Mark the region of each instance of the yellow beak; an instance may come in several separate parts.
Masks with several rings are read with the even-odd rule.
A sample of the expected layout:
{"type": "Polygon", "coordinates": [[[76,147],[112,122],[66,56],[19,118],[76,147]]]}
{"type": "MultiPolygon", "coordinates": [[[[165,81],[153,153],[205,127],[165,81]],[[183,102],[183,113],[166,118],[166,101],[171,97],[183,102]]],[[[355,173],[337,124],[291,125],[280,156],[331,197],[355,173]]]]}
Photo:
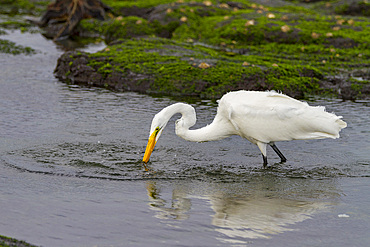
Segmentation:
{"type": "Polygon", "coordinates": [[[157,132],[157,130],[152,133],[152,134],[149,138],[148,142],[143,159],[143,162],[146,163],[148,162],[151,154],[152,153],[156,143],[156,137],[158,133],[159,129],[157,132]]]}

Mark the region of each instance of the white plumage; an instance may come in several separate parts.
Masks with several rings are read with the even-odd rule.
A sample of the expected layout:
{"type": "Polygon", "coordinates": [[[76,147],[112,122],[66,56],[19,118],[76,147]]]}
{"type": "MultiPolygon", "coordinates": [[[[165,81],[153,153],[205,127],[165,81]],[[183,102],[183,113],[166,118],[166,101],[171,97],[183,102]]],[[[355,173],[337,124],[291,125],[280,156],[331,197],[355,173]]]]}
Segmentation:
{"type": "Polygon", "coordinates": [[[280,93],[272,91],[268,92],[248,91],[227,92],[221,99],[220,98],[216,116],[212,123],[202,128],[194,130],[188,129],[196,123],[196,116],[194,108],[188,104],[178,103],[168,106],[155,115],[152,122],[149,139],[143,161],[148,162],[150,156],[158,139],[167,123],[172,116],[177,113],[181,113],[182,117],[176,121],[176,134],[184,139],[189,141],[200,142],[218,140],[225,138],[232,135],[238,135],[247,139],[258,146],[263,156],[264,167],[267,165],[266,146],[270,145],[279,156],[284,163],[286,159],[274,143],[278,141],[303,140],[307,139],[338,138],[340,130],[348,125],[347,124],[334,114],[325,111],[325,107],[319,106],[315,107],[309,106],[306,102],[302,102],[280,93]]]}

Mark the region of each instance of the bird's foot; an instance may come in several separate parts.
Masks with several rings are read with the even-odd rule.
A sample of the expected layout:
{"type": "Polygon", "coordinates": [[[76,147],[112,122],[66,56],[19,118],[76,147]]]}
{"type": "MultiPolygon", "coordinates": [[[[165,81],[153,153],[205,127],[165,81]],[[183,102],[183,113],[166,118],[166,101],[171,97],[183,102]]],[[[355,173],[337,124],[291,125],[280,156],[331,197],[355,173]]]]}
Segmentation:
{"type": "Polygon", "coordinates": [[[281,162],[279,163],[285,163],[287,160],[285,157],[283,158],[281,158],[281,162]]]}

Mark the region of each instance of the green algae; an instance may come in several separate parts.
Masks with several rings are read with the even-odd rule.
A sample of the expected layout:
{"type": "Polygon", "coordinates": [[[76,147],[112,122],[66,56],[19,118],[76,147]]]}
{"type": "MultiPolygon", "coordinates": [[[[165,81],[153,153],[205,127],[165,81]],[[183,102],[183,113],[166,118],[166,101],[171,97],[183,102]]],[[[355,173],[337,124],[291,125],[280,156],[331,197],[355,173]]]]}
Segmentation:
{"type": "MultiPolygon", "coordinates": [[[[360,17],[347,17],[328,15],[313,8],[290,5],[268,6],[257,5],[250,1],[241,1],[234,6],[214,1],[166,1],[158,5],[158,1],[122,1],[116,1],[112,5],[117,16],[124,7],[137,9],[144,8],[154,8],[155,15],[147,16],[139,11],[137,16],[120,15],[106,21],[85,20],[81,22],[81,29],[93,33],[97,33],[108,42],[113,42],[107,49],[88,56],[88,65],[99,74],[98,78],[109,82],[103,83],[104,87],[116,88],[120,81],[112,83],[119,73],[123,77],[137,74],[140,79],[135,80],[136,85],[151,85],[144,92],[172,95],[193,95],[210,98],[218,97],[227,91],[239,89],[266,90],[278,90],[302,98],[305,94],[334,92],[330,88],[322,89],[322,82],[340,74],[350,80],[350,87],[357,96],[368,83],[370,52],[370,27],[368,19],[360,17]],[[363,81],[351,80],[353,73],[357,74],[361,72],[365,74],[363,81]],[[165,29],[168,33],[166,39],[159,38],[165,29]],[[200,68],[202,63],[206,64],[206,68],[200,68]]],[[[65,76],[70,77],[70,70],[65,76]]]]}
{"type": "Polygon", "coordinates": [[[33,26],[29,23],[24,22],[24,20],[8,20],[6,21],[0,22],[0,26],[1,28],[10,29],[20,29],[21,31],[24,30],[28,29],[33,26]]]}
{"type": "MultiPolygon", "coordinates": [[[[306,94],[317,93],[326,93],[332,89],[322,88],[323,82],[339,75],[348,79],[346,83],[358,95],[369,86],[370,50],[370,22],[364,13],[352,16],[351,6],[346,6],[342,0],[334,0],[329,2],[301,3],[302,1],[276,1],[264,2],[243,0],[235,2],[226,1],[160,0],[119,1],[103,0],[104,3],[112,7],[114,15],[108,15],[105,22],[91,19],[81,21],[76,32],[82,37],[92,37],[105,40],[109,49],[87,56],[88,64],[96,73],[96,81],[100,80],[103,87],[114,88],[131,76],[138,75],[134,82],[138,85],[150,85],[146,92],[152,92],[176,95],[196,95],[204,97],[217,97],[228,90],[243,89],[265,90],[270,89],[278,90],[302,97],[306,94]],[[199,68],[200,63],[208,64],[208,68],[199,68]],[[338,16],[339,12],[347,16],[338,16]]],[[[46,1],[29,1],[18,0],[14,2],[15,10],[13,14],[41,14],[41,6],[46,7],[46,1]]],[[[14,28],[29,29],[29,24],[16,19],[1,23],[3,28],[14,28]]],[[[78,62],[68,61],[70,70],[63,73],[70,81],[74,81],[78,62]]],[[[12,15],[10,10],[11,2],[2,0],[6,14],[12,15]]],[[[356,1],[356,5],[367,9],[366,1],[356,1]]],[[[77,58],[85,55],[76,53],[72,57],[77,58]]],[[[124,90],[130,90],[128,86],[123,86],[124,90]]]]}
{"type": "MultiPolygon", "coordinates": [[[[161,5],[170,5],[174,6],[176,4],[186,4],[190,3],[194,4],[201,3],[205,2],[205,0],[137,0],[118,1],[114,0],[104,0],[103,2],[112,7],[115,11],[119,12],[122,8],[132,7],[134,6],[140,8],[149,8],[161,5]]],[[[213,3],[217,3],[219,1],[208,1],[213,3]]]]}
{"type": "Polygon", "coordinates": [[[33,16],[39,15],[44,11],[46,6],[51,2],[49,1],[38,1],[18,0],[0,0],[0,4],[1,6],[0,10],[0,14],[5,14],[10,16],[21,15],[35,15],[33,16]]]}
{"type": "Polygon", "coordinates": [[[35,247],[35,246],[28,243],[24,241],[13,239],[15,238],[12,238],[0,235],[0,247],[16,247],[35,247]]]}
{"type": "Polygon", "coordinates": [[[36,51],[30,47],[17,45],[14,42],[6,40],[0,39],[0,52],[14,55],[24,54],[29,55],[36,53],[36,51]]]}
{"type": "Polygon", "coordinates": [[[248,88],[258,90],[272,89],[292,92],[311,92],[318,89],[317,81],[322,78],[322,74],[314,68],[299,65],[293,66],[272,64],[268,62],[258,66],[245,62],[244,55],[229,54],[221,50],[217,50],[206,47],[158,38],[123,40],[102,51],[89,55],[88,65],[106,78],[115,73],[120,73],[124,76],[133,73],[139,75],[145,75],[145,81],[150,81],[150,89],[146,92],[174,95],[192,95],[210,98],[217,98],[225,92],[230,90],[248,88]],[[206,67],[202,68],[202,62],[206,67]]]}
{"type": "Polygon", "coordinates": [[[107,21],[103,22],[96,20],[83,20],[80,24],[80,28],[85,32],[93,33],[97,33],[101,36],[104,37],[106,42],[109,43],[113,41],[118,39],[135,37],[155,35],[156,33],[156,29],[154,25],[148,24],[148,21],[142,18],[134,16],[130,16],[123,18],[115,19],[111,19],[107,21]]]}
{"type": "Polygon", "coordinates": [[[368,21],[359,19],[355,20],[347,18],[343,18],[338,20],[333,17],[324,16],[316,14],[288,13],[272,11],[257,13],[253,9],[248,12],[244,11],[235,11],[231,17],[227,15],[221,16],[202,17],[201,20],[194,20],[190,17],[185,25],[181,25],[174,33],[174,38],[178,40],[185,41],[190,38],[194,40],[214,45],[224,45],[234,47],[244,47],[248,45],[258,45],[270,43],[293,44],[330,44],[333,39],[338,38],[347,38],[352,40],[356,43],[362,43],[369,44],[370,41],[368,21]],[[287,28],[285,31],[283,27],[287,28]]]}
{"type": "Polygon", "coordinates": [[[335,12],[339,14],[347,15],[356,14],[354,15],[370,16],[370,4],[369,2],[364,0],[357,3],[351,2],[353,3],[345,3],[335,8],[335,12]]]}

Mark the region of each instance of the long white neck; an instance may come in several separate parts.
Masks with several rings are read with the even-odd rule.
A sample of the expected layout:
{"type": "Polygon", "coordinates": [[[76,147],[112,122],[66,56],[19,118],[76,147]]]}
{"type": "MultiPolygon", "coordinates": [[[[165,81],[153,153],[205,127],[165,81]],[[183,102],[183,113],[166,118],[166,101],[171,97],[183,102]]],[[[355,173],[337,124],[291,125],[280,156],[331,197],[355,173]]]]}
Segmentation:
{"type": "Polygon", "coordinates": [[[197,142],[201,142],[219,140],[227,137],[231,135],[236,134],[234,129],[229,121],[217,115],[212,123],[202,128],[194,130],[189,130],[196,122],[196,115],[195,111],[193,107],[187,104],[181,103],[177,103],[163,109],[158,115],[160,115],[168,121],[171,117],[177,113],[182,114],[182,117],[176,121],[176,134],[182,138],[189,141],[197,142]]]}

